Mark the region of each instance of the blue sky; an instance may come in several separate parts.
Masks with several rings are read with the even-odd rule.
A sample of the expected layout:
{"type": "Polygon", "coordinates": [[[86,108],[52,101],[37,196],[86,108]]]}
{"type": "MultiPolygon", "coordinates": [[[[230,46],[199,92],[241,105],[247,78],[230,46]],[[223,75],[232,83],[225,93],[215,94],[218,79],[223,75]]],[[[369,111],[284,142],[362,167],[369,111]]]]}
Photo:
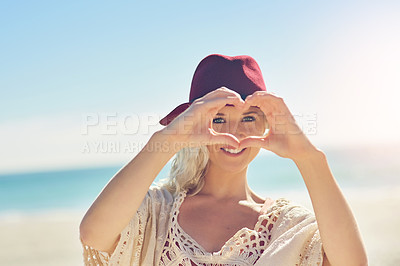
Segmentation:
{"type": "MultiPolygon", "coordinates": [[[[0,171],[54,167],[68,167],[106,162],[124,162],[130,155],[111,155],[101,158],[87,156],[82,158],[80,148],[85,141],[81,137],[82,117],[92,112],[101,115],[115,112],[119,114],[167,113],[177,105],[187,100],[192,75],[199,61],[208,54],[219,53],[230,55],[247,54],[253,56],[261,66],[268,89],[284,97],[291,110],[303,117],[307,114],[317,114],[318,132],[309,138],[321,146],[346,146],[352,144],[390,143],[398,141],[399,127],[398,107],[400,62],[400,5],[398,1],[252,1],[248,3],[241,1],[169,1],[149,2],[123,1],[119,2],[103,1],[3,1],[0,5],[0,82],[1,96],[0,129],[4,134],[1,140],[0,171]]],[[[92,135],[92,140],[102,140],[100,135],[92,135]]]]}

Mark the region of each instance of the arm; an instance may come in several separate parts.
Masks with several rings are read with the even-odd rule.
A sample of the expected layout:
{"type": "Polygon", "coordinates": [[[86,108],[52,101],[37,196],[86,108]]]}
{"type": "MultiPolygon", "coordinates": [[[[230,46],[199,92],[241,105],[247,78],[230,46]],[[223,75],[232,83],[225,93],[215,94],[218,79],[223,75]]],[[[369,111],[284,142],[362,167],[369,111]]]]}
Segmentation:
{"type": "Polygon", "coordinates": [[[181,147],[222,143],[236,147],[240,146],[237,138],[230,134],[224,133],[217,133],[210,128],[213,115],[226,104],[243,105],[244,103],[238,93],[225,89],[218,89],[193,102],[186,111],[176,118],[164,129],[154,134],[146,145],[135,158],[119,171],[110,181],[86,213],[80,225],[81,241],[95,249],[112,253],[118,242],[121,233],[140,206],[152,182],[164,166],[181,147]]]}
{"type": "Polygon", "coordinates": [[[154,179],[168,161],[174,154],[170,152],[163,152],[152,149],[166,140],[165,136],[157,131],[150,139],[144,148],[138,153],[136,157],[132,160],[114,176],[91,206],[85,215],[80,225],[80,232],[82,240],[84,243],[98,250],[105,251],[110,253],[114,250],[119,238],[121,232],[139,207],[154,179]]]}
{"type": "Polygon", "coordinates": [[[294,160],[303,178],[308,190],[316,217],[321,237],[326,255],[331,265],[367,265],[367,256],[356,221],[349,206],[329,168],[325,155],[321,151],[315,150],[310,152],[301,159],[294,160]]]}
{"type": "Polygon", "coordinates": [[[367,265],[367,257],[355,219],[348,204],[345,199],[329,168],[325,155],[319,150],[313,146],[297,124],[293,116],[287,107],[282,98],[276,96],[265,92],[257,92],[246,98],[246,104],[254,106],[258,106],[264,113],[270,126],[268,135],[263,137],[248,137],[241,142],[241,146],[256,146],[264,148],[273,152],[279,156],[292,159],[296,164],[300,171],[310,195],[316,217],[326,255],[328,260],[324,259],[324,265],[363,265],[367,265]]]}

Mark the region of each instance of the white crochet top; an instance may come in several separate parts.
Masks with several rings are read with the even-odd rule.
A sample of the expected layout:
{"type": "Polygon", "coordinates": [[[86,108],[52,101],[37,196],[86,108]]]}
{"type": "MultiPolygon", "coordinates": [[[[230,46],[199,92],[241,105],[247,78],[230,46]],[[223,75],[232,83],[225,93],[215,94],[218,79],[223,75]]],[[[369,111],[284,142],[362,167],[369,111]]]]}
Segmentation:
{"type": "Polygon", "coordinates": [[[173,197],[165,188],[153,187],[149,191],[139,209],[122,233],[118,245],[112,254],[96,250],[84,244],[84,265],[154,265],[167,266],[178,265],[182,266],[205,265],[209,266],[226,265],[322,265],[323,251],[322,245],[314,215],[302,206],[292,204],[286,199],[280,198],[267,208],[263,208],[254,229],[242,228],[228,240],[219,251],[210,253],[205,250],[189,235],[181,228],[177,220],[179,209],[187,193],[182,191],[177,197],[173,197]]]}

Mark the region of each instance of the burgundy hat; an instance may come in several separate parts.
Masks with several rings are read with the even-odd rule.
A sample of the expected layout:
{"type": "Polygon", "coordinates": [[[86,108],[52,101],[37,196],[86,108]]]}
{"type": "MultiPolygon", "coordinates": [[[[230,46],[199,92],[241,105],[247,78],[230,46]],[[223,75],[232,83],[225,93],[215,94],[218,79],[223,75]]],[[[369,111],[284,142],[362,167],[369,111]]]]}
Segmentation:
{"type": "Polygon", "coordinates": [[[201,97],[214,90],[224,86],[240,94],[243,100],[249,95],[253,94],[256,91],[266,91],[265,85],[261,71],[257,63],[252,57],[245,55],[231,57],[217,54],[213,54],[204,58],[199,64],[196,69],[192,80],[189,101],[178,106],[165,117],[160,120],[160,124],[166,126],[176,117],[190,106],[193,101],[201,97]]]}

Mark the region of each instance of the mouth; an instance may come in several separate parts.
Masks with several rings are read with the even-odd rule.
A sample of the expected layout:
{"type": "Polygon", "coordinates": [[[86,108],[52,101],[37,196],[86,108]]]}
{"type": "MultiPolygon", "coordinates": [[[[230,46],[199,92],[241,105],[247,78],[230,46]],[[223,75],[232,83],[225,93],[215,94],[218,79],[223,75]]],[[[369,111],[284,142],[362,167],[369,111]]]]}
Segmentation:
{"type": "Polygon", "coordinates": [[[247,148],[239,149],[235,149],[224,147],[222,147],[221,150],[226,154],[232,156],[238,156],[243,153],[246,149],[247,148]]]}

